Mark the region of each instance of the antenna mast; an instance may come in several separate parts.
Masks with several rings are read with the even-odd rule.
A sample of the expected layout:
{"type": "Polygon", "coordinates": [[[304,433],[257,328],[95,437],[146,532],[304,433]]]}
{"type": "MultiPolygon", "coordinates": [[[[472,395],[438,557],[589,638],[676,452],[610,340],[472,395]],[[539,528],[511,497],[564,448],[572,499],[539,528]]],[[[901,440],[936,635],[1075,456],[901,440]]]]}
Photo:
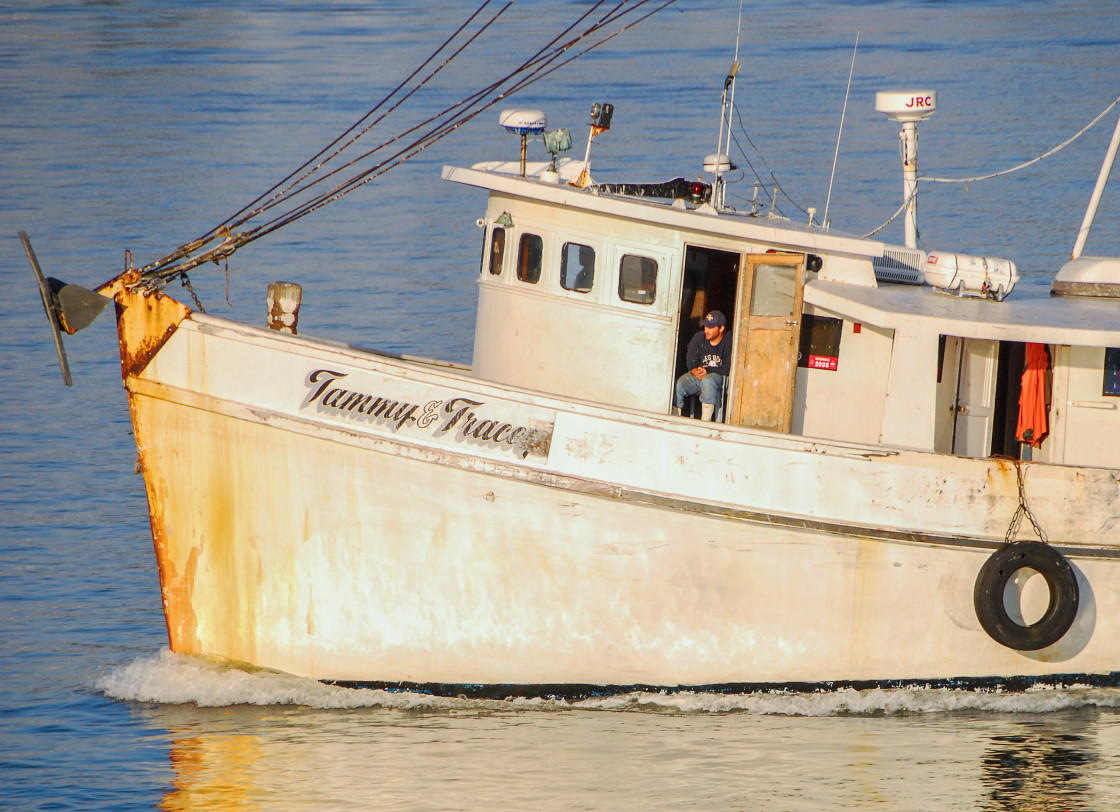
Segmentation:
{"type": "Polygon", "coordinates": [[[826,200],[826,204],[823,217],[823,225],[827,230],[830,226],[828,214],[832,188],[836,169],[843,126],[846,114],[846,109],[849,98],[851,84],[860,34],[860,30],[858,27],[850,69],[845,97],[835,151],[826,200]]]}
{"type": "Polygon", "coordinates": [[[900,142],[904,181],[905,245],[910,248],[917,248],[917,172],[918,168],[917,147],[917,123],[935,112],[937,108],[937,92],[926,90],[911,91],[881,91],[876,94],[875,110],[887,114],[890,119],[901,123],[900,142]]]}
{"type": "Polygon", "coordinates": [[[725,192],[724,174],[732,168],[729,156],[731,136],[731,117],[734,107],[735,80],[740,66],[738,58],[740,43],[743,0],[740,0],[737,28],[734,61],[724,82],[721,98],[721,115],[716,154],[705,157],[704,170],[714,174],[712,202],[717,209],[723,207],[725,192]],[[724,134],[725,124],[727,132],[727,148],[724,147],[724,134]]]}

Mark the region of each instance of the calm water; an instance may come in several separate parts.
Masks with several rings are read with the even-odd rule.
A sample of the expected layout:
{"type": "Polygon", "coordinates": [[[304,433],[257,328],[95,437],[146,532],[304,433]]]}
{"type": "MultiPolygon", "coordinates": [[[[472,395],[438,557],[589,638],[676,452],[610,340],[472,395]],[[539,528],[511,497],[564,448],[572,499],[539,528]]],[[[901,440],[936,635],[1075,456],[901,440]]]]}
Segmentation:
{"type": "MultiPolygon", "coordinates": [[[[235,671],[168,653],[145,505],[116,358],[112,319],[107,317],[66,343],[77,386],[65,389],[17,231],[28,230],[47,274],[92,286],[117,273],[129,248],[144,263],[224,219],[364,113],[464,17],[472,3],[448,1],[421,19],[410,3],[191,2],[0,2],[0,806],[15,808],[161,807],[171,809],[313,808],[500,809],[1120,809],[1120,691],[1075,689],[996,694],[910,690],[803,696],[632,696],[578,703],[466,701],[335,689],[283,676],[235,671]]],[[[1076,132],[1120,93],[1120,7],[1112,0],[746,3],[737,94],[750,162],[767,179],[771,169],[797,204],[823,212],[853,42],[859,28],[860,45],[830,207],[834,227],[862,235],[883,223],[901,201],[896,126],[872,110],[875,90],[919,86],[939,90],[941,110],[921,127],[921,168],[929,174],[967,178],[1027,161],[1076,132]]],[[[517,140],[498,129],[496,108],[376,184],[240,253],[231,261],[228,306],[223,272],[195,273],[193,283],[208,310],[263,323],[265,283],[287,278],[305,285],[301,332],[469,361],[482,195],[438,182],[440,165],[517,157],[517,140]]],[[[734,51],[736,2],[685,2],[528,91],[517,103],[546,109],[552,126],[570,126],[580,151],[591,101],[615,103],[614,127],[592,153],[596,178],[655,180],[694,175],[715,146],[719,91],[734,51]]],[[[1022,292],[1043,292],[1072,244],[1116,117],[1116,110],[1084,139],[1026,172],[988,183],[922,188],[920,223],[925,246],[1012,257],[1028,275],[1022,292]]],[[[527,50],[587,4],[522,1],[500,37],[425,94],[427,106],[457,100],[493,66],[527,50]]],[[[1115,188],[1106,196],[1086,253],[1120,253],[1120,198],[1115,188]]],[[[750,171],[728,200],[742,207],[754,188],[750,171]]],[[[884,236],[902,240],[897,221],[884,236]]],[[[783,199],[786,215],[804,216],[783,199]]]]}

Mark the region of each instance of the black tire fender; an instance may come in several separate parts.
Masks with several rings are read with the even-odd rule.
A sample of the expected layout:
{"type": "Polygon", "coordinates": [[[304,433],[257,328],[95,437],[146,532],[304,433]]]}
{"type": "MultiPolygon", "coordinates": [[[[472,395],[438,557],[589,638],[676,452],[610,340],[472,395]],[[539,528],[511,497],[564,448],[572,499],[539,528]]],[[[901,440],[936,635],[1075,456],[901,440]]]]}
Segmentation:
{"type": "Polygon", "coordinates": [[[992,554],[981,567],[974,586],[974,606],[979,623],[993,640],[1011,649],[1022,651],[1033,651],[1045,648],[1059,641],[1072,626],[1079,608],[1079,588],[1073,568],[1064,556],[1048,544],[1038,541],[1021,541],[1005,545],[992,554]],[[1010,617],[1004,603],[1005,587],[1015,573],[1024,568],[1036,570],[1045,580],[1049,590],[1049,604],[1043,616],[1033,624],[1023,625],[1010,617]]]}

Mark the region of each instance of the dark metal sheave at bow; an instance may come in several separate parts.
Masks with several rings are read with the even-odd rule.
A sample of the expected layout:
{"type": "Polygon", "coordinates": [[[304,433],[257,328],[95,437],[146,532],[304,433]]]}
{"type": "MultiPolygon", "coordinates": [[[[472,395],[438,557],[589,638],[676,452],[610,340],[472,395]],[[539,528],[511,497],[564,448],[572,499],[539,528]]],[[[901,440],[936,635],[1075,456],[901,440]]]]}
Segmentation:
{"type": "Polygon", "coordinates": [[[111,299],[81,286],[65,283],[52,277],[44,277],[36,255],[26,232],[20,230],[19,235],[27,254],[38,283],[44,310],[51,327],[65,384],[72,387],[72,380],[61,335],[62,331],[72,334],[86,327],[95,320],[111,299]]]}

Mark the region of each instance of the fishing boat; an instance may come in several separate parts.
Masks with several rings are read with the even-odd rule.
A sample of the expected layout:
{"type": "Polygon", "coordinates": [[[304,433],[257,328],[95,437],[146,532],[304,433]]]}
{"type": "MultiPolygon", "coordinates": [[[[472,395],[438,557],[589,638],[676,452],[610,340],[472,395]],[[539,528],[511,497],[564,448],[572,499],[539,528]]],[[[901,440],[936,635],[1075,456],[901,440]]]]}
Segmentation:
{"type": "MultiPolygon", "coordinates": [[[[1120,259],[1081,256],[1094,202],[1069,263],[1057,271],[1049,296],[1021,295],[1014,261],[916,245],[917,124],[937,109],[936,94],[925,89],[881,92],[877,109],[902,125],[905,244],[845,234],[811,215],[802,222],[725,204],[735,68],[724,85],[719,151],[698,161],[699,179],[599,181],[592,171],[593,144],[614,122],[611,104],[594,104],[583,157],[570,157],[571,131],[549,129],[542,110],[505,108],[498,121],[522,146],[496,127],[495,161],[443,168],[443,180],[479,191],[481,238],[476,329],[470,366],[376,351],[299,333],[297,287],[278,284],[270,298],[270,326],[221,319],[170,295],[164,285],[260,236],[227,223],[156,263],[126,270],[93,291],[44,278],[25,238],[55,333],[80,330],[110,301],[115,305],[122,369],[148,501],[170,649],[343,684],[487,695],[580,695],[642,688],[728,690],[917,684],[1022,686],[1037,683],[1120,681],[1120,259]],[[732,348],[713,409],[675,399],[675,381],[688,376],[687,345],[714,312],[732,348]]],[[[339,193],[334,186],[297,212],[301,217],[339,193]]],[[[396,151],[344,191],[402,159],[396,151]]],[[[263,200],[289,199],[287,185],[263,200]]],[[[269,205],[254,201],[245,220],[269,205]]]]}

